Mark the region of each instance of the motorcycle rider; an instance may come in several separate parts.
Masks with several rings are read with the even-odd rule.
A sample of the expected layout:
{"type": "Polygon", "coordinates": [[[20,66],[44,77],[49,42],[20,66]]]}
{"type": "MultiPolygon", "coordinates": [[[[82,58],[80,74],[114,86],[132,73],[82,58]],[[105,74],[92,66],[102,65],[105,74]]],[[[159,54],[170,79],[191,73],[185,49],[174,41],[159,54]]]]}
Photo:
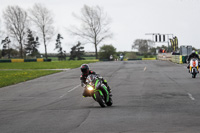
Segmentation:
{"type": "MultiPolygon", "coordinates": [[[[90,70],[89,69],[89,65],[87,64],[82,64],[80,68],[82,73],[82,75],[80,77],[81,82],[81,86],[84,87],[86,86],[86,79],[88,75],[92,74],[96,74],[94,71],[90,70]]],[[[111,97],[111,90],[107,83],[107,81],[101,77],[99,77],[105,85],[106,86],[108,91],[110,94],[111,97]]],[[[90,95],[88,94],[87,93],[86,87],[83,92],[83,97],[86,97],[90,95]]]]}
{"type": "MultiPolygon", "coordinates": [[[[199,62],[199,58],[199,57],[197,53],[196,53],[194,49],[191,54],[188,56],[187,60],[188,64],[187,68],[189,69],[190,64],[190,60],[193,58],[194,58],[198,59],[199,62]]],[[[198,63],[198,65],[199,65],[199,64],[198,63]]]]}

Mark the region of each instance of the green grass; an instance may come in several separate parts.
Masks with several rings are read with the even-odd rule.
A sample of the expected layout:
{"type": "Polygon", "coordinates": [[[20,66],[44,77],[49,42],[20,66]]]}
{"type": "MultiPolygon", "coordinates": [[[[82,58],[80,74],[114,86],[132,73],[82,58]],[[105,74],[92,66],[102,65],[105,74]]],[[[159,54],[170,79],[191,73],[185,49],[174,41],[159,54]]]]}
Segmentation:
{"type": "Polygon", "coordinates": [[[2,87],[14,84],[21,82],[22,82],[33,79],[39,77],[46,75],[47,75],[55,73],[60,72],[62,71],[43,70],[25,70],[21,71],[17,70],[18,71],[0,71],[0,87],[2,87]]]}
{"type": "Polygon", "coordinates": [[[0,63],[0,87],[2,87],[18,83],[33,79],[39,77],[51,74],[58,72],[62,72],[61,71],[55,70],[38,70],[41,69],[69,69],[76,68],[81,66],[81,64],[85,64],[97,62],[97,60],[82,60],[80,61],[63,61],[45,62],[30,62],[12,63],[0,63]],[[14,69],[12,70],[2,70],[4,69],[14,69]],[[17,70],[18,69],[20,70],[17,70]]]}
{"type": "Polygon", "coordinates": [[[46,62],[29,62],[13,63],[0,63],[0,69],[61,69],[72,68],[76,68],[81,66],[81,64],[85,64],[97,62],[96,60],[82,60],[80,61],[62,61],[46,62]]]}

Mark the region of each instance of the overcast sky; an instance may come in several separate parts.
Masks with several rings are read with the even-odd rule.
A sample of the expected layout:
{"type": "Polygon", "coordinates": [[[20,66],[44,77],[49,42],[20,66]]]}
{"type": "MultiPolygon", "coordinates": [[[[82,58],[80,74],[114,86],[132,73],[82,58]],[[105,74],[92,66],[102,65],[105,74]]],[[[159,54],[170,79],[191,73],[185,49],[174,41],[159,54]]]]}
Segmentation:
{"type": "MultiPolygon", "coordinates": [[[[104,41],[100,46],[104,44],[111,44],[118,49],[116,51],[131,51],[131,46],[135,39],[152,39],[152,36],[148,35],[145,35],[145,33],[149,33],[172,34],[178,37],[179,45],[191,45],[197,48],[200,48],[200,0],[0,0],[0,14],[2,17],[2,11],[9,5],[17,5],[25,9],[31,8],[35,3],[42,3],[49,9],[53,12],[55,21],[55,26],[58,32],[61,33],[64,38],[63,42],[63,46],[66,51],[69,52],[72,46],[77,43],[78,40],[70,36],[65,29],[70,27],[72,25],[77,25],[79,24],[72,15],[72,13],[81,14],[80,10],[84,5],[93,6],[97,5],[103,8],[103,9],[112,20],[111,25],[110,23],[111,30],[114,35],[112,39],[104,41]]],[[[55,42],[56,38],[51,41],[48,47],[48,52],[54,52],[55,42]]],[[[94,45],[88,44],[84,46],[86,51],[94,51],[94,45]]],[[[40,48],[40,52],[44,52],[43,44],[40,48]]],[[[161,45],[163,44],[157,43],[155,45],[161,45]]]]}

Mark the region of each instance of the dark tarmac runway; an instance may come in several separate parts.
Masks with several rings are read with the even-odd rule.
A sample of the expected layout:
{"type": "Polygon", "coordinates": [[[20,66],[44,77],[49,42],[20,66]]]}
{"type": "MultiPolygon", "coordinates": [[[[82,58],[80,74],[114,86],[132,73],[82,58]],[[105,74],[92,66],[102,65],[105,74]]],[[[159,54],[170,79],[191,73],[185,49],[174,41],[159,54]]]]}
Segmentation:
{"type": "Polygon", "coordinates": [[[99,62],[98,62],[90,64],[90,68],[105,78],[112,89],[113,99],[114,104],[111,107],[101,108],[98,103],[91,98],[83,98],[82,95],[83,88],[80,87],[80,70],[79,68],[66,71],[43,77],[3,88],[0,88],[0,133],[200,133],[200,74],[194,80],[188,72],[185,65],[176,64],[166,61],[138,61],[99,62]]]}

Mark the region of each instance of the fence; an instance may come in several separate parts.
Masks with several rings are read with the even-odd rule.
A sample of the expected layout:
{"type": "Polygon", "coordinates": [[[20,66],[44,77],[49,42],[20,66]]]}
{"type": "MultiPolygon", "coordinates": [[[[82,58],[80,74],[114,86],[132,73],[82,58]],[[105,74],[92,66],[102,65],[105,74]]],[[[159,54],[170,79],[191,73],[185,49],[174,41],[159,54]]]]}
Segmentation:
{"type": "Polygon", "coordinates": [[[172,55],[171,53],[168,53],[164,54],[158,54],[157,58],[159,59],[157,60],[167,60],[171,61],[175,63],[182,64],[182,63],[186,63],[187,57],[189,56],[181,55],[172,55]]]}

